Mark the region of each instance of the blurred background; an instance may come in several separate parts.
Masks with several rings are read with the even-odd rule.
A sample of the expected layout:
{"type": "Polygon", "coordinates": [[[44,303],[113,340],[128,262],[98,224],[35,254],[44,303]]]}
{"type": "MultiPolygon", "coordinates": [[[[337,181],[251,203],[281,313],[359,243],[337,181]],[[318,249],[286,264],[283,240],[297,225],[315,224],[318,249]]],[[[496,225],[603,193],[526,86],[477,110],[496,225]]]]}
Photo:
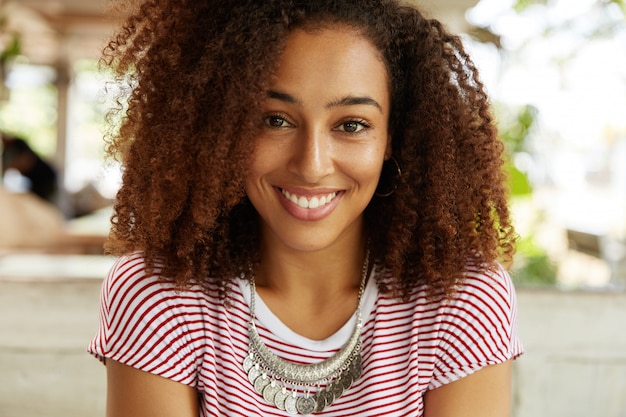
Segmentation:
{"type": "MultiPolygon", "coordinates": [[[[527,352],[515,365],[513,417],[578,416],[626,417],[626,0],[417,0],[424,10],[461,35],[491,96],[501,139],[506,144],[513,216],[521,237],[512,274],[518,289],[520,330],[527,352]]],[[[96,60],[118,21],[106,12],[107,0],[0,0],[0,131],[2,138],[0,197],[0,417],[104,415],[104,367],[84,352],[97,324],[98,285],[114,260],[102,254],[102,244],[107,234],[112,201],[120,181],[120,166],[104,158],[103,121],[107,107],[103,75],[98,70],[96,60]]]]}

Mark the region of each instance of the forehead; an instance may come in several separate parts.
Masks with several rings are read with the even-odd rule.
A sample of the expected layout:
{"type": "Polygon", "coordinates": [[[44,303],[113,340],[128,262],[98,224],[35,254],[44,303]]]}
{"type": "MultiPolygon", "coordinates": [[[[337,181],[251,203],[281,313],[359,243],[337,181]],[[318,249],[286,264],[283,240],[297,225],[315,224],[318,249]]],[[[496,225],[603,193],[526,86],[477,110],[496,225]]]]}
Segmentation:
{"type": "Polygon", "coordinates": [[[291,30],[286,39],[286,47],[294,44],[313,43],[322,43],[326,42],[326,46],[330,47],[335,46],[344,46],[348,44],[358,48],[367,48],[369,53],[373,54],[383,63],[383,54],[368,37],[362,29],[347,24],[339,23],[310,23],[291,30]]]}
{"type": "Polygon", "coordinates": [[[297,90],[310,88],[315,92],[335,92],[341,94],[368,93],[388,100],[389,92],[388,71],[379,51],[361,32],[350,27],[334,25],[314,28],[294,29],[286,39],[284,51],[280,59],[275,81],[280,87],[297,90]]]}

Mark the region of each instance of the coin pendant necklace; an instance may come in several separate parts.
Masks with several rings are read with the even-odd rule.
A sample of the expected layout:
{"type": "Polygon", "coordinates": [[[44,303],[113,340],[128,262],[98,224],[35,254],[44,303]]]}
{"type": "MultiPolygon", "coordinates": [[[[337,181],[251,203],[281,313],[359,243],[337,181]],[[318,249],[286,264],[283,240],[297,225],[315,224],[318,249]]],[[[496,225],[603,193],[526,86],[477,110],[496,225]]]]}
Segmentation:
{"type": "Polygon", "coordinates": [[[250,280],[250,320],[248,324],[248,331],[250,340],[248,353],[243,362],[243,368],[256,392],[262,396],[266,402],[290,414],[308,414],[325,410],[347,390],[361,375],[361,332],[362,326],[361,299],[365,289],[369,264],[369,249],[364,260],[356,310],[356,323],[349,339],[341,349],[324,361],[312,364],[298,364],[280,358],[265,345],[257,331],[255,323],[255,290],[254,275],[250,280]]]}

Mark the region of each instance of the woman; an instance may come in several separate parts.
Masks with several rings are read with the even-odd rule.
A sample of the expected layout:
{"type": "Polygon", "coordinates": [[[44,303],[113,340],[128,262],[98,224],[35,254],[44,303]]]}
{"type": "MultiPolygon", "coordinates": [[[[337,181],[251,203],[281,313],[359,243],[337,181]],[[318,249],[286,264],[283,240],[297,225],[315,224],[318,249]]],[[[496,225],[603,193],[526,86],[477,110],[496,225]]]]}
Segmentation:
{"type": "Polygon", "coordinates": [[[510,262],[514,240],[503,183],[502,154],[482,85],[458,38],[447,33],[437,21],[425,19],[418,11],[393,0],[236,1],[148,0],[131,15],[104,55],[130,93],[121,126],[110,138],[110,153],[120,155],[125,167],[123,184],[119,192],[108,251],[121,256],[103,286],[100,330],[88,349],[106,363],[108,379],[107,408],[109,416],[282,416],[290,414],[341,416],[505,416],[509,413],[511,360],[523,352],[515,331],[515,295],[510,279],[498,261],[510,262]]]}

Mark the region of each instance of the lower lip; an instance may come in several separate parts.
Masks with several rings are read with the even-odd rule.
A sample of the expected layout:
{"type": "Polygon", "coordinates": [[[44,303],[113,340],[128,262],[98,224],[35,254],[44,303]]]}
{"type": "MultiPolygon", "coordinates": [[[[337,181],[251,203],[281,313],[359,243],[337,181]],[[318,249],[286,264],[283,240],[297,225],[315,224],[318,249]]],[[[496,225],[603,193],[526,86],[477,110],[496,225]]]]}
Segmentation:
{"type": "Polygon", "coordinates": [[[318,221],[323,219],[329,215],[335,208],[338,204],[344,192],[338,192],[334,199],[329,203],[313,209],[300,207],[285,197],[285,196],[280,189],[276,188],[276,190],[279,196],[279,200],[285,209],[290,215],[298,220],[305,221],[318,221]]]}

